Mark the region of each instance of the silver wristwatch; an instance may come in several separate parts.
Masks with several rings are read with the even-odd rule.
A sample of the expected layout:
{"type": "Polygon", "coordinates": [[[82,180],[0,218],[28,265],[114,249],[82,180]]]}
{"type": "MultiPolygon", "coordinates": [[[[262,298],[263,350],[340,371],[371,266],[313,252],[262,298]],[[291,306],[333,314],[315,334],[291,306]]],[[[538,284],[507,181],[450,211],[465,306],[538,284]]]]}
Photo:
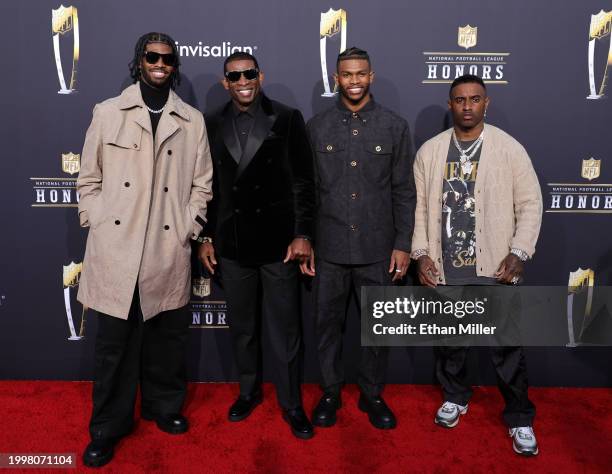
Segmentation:
{"type": "Polygon", "coordinates": [[[411,257],[412,259],[417,260],[421,257],[425,255],[428,255],[428,251],[425,249],[417,249],[412,252],[411,257]]]}
{"type": "Polygon", "coordinates": [[[529,259],[529,255],[524,251],[520,249],[516,248],[512,248],[510,252],[512,254],[516,256],[523,262],[527,261],[529,259]]]}

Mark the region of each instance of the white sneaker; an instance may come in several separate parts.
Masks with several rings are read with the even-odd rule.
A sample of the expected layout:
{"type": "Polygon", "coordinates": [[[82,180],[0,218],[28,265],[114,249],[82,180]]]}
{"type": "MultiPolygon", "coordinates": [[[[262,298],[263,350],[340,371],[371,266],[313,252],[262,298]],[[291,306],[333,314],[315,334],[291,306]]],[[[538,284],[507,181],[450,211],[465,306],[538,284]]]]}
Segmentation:
{"type": "Polygon", "coordinates": [[[448,428],[453,428],[458,424],[460,415],[466,414],[468,409],[468,405],[463,406],[447,401],[445,401],[442,406],[438,410],[434,422],[439,425],[448,428]]]}
{"type": "Polygon", "coordinates": [[[537,455],[539,451],[535,435],[532,427],[528,426],[523,427],[517,427],[509,429],[509,434],[513,439],[513,448],[516,453],[526,456],[533,456],[537,455]]]}

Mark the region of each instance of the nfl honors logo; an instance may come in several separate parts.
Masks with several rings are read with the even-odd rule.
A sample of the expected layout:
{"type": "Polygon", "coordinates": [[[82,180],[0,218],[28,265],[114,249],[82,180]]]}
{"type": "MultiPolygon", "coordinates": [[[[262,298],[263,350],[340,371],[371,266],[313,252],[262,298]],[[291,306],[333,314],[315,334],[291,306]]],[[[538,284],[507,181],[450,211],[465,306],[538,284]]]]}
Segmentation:
{"type": "Polygon", "coordinates": [[[465,48],[467,50],[477,45],[477,27],[471,27],[469,24],[465,26],[458,28],[458,46],[465,48]]]}
{"type": "Polygon", "coordinates": [[[590,182],[599,178],[601,174],[601,160],[592,158],[582,160],[580,177],[589,181],[589,183],[548,183],[550,198],[550,204],[547,213],[589,213],[612,214],[612,183],[606,183],[590,182]]]}
{"type": "Polygon", "coordinates": [[[80,154],[75,154],[71,152],[70,153],[62,154],[62,171],[71,175],[79,173],[80,169],[80,154]]]}
{"type": "Polygon", "coordinates": [[[596,160],[592,157],[587,160],[582,160],[581,177],[590,181],[599,177],[600,175],[601,164],[601,160],[596,160]]]}
{"type": "MultiPolygon", "coordinates": [[[[440,44],[439,49],[422,52],[424,60],[426,74],[421,84],[450,84],[457,78],[465,74],[470,74],[478,76],[487,84],[507,85],[506,70],[510,52],[480,52],[472,49],[478,44],[478,27],[468,24],[464,26],[457,26],[457,33],[457,45],[463,50],[449,52],[450,47],[444,46],[444,39],[449,37],[442,35],[431,40],[440,44]]],[[[484,35],[491,30],[485,29],[484,35]]]]}

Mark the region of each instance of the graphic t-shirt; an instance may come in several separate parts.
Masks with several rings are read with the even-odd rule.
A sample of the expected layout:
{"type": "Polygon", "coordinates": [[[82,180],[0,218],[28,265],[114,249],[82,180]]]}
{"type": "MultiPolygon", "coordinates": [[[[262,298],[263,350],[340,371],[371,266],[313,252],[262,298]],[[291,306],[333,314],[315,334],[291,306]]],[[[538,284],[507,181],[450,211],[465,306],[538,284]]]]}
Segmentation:
{"type": "MultiPolygon", "coordinates": [[[[476,277],[476,248],[475,217],[476,213],[474,191],[482,144],[471,160],[471,169],[462,169],[459,152],[451,139],[445,167],[442,201],[442,234],[441,238],[444,272],[447,285],[487,284],[496,280],[490,278],[476,277]]],[[[473,144],[475,141],[459,141],[461,148],[465,150],[473,144]]]]}

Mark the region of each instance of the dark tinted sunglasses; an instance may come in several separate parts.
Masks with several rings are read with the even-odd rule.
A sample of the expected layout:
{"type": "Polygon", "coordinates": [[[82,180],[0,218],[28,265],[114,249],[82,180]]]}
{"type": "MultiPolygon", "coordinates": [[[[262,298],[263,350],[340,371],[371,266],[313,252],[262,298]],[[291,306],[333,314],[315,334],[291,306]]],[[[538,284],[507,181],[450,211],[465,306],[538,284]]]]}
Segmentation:
{"type": "Polygon", "coordinates": [[[252,80],[256,79],[259,73],[259,70],[255,68],[245,70],[241,71],[228,71],[224,74],[228,81],[232,82],[236,82],[240,80],[242,74],[248,80],[252,80]]]}
{"type": "Polygon", "coordinates": [[[166,66],[176,66],[176,57],[174,53],[162,54],[156,52],[148,51],[144,55],[146,62],[150,64],[155,64],[159,61],[160,57],[166,66]]]}

